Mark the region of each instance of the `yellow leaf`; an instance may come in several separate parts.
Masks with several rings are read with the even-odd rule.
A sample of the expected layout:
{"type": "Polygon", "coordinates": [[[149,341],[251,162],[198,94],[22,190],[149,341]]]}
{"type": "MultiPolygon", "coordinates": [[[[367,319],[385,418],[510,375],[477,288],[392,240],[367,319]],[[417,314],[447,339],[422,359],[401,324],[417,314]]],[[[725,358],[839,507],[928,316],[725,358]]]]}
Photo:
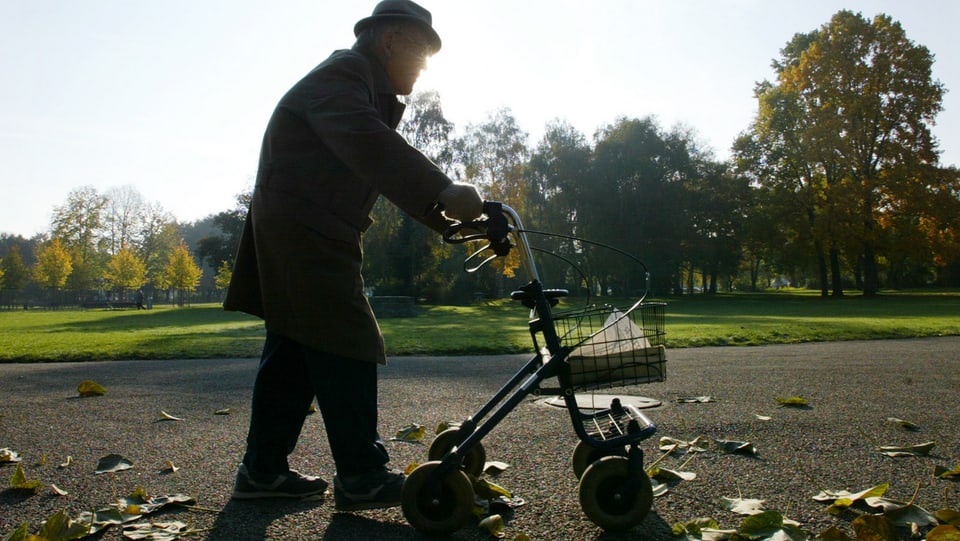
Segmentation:
{"type": "Polygon", "coordinates": [[[161,411],[161,420],[168,421],[185,421],[185,419],[171,415],[166,412],[162,410],[161,411]]]}
{"type": "Polygon", "coordinates": [[[224,408],[222,409],[216,410],[213,415],[228,415],[232,412],[230,408],[224,408]]]}
{"type": "Polygon", "coordinates": [[[179,470],[179,466],[178,468],[172,461],[168,460],[166,461],[167,469],[164,471],[169,471],[170,473],[174,473],[179,470]]]}
{"type": "Polygon", "coordinates": [[[802,407],[807,406],[807,401],[803,397],[796,396],[792,397],[786,398],[777,397],[776,400],[780,405],[782,407],[790,406],[791,407],[802,407]]]}
{"type": "Polygon", "coordinates": [[[107,394],[107,390],[105,388],[93,381],[88,380],[81,382],[78,386],[78,392],[81,397],[100,396],[107,394]]]}
{"type": "Polygon", "coordinates": [[[17,463],[16,469],[10,479],[10,488],[18,490],[29,490],[34,491],[42,486],[42,482],[35,480],[28,480],[23,471],[20,463],[17,463]]]}
{"type": "Polygon", "coordinates": [[[411,423],[398,430],[394,439],[395,441],[418,442],[423,439],[425,432],[425,426],[414,423],[411,423]]]}
{"type": "Polygon", "coordinates": [[[498,514],[493,514],[481,520],[479,524],[479,527],[485,530],[492,535],[498,538],[502,538],[503,536],[504,522],[502,516],[498,514]]]}
{"type": "Polygon", "coordinates": [[[421,464],[415,463],[411,463],[405,468],[404,473],[404,475],[409,475],[421,464]]]}

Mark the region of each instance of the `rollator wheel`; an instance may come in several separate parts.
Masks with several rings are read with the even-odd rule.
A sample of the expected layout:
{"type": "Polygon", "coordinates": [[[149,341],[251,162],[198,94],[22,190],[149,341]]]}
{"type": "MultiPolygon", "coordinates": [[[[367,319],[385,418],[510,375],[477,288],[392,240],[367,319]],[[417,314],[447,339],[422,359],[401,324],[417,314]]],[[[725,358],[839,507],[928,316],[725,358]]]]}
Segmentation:
{"type": "Polygon", "coordinates": [[[401,496],[402,511],[408,522],[419,531],[430,536],[444,536],[455,532],[467,523],[472,515],[474,500],[474,491],[470,480],[461,470],[453,470],[443,478],[438,489],[434,489],[428,481],[432,474],[441,463],[436,460],[421,465],[408,475],[403,485],[401,496]]]}
{"type": "Polygon", "coordinates": [[[591,446],[580,440],[574,450],[572,458],[572,465],[573,471],[577,478],[581,478],[584,472],[590,465],[604,457],[609,456],[616,456],[627,457],[627,451],[625,447],[620,447],[609,449],[602,449],[591,446]]]}
{"type": "Polygon", "coordinates": [[[651,481],[645,472],[641,472],[632,479],[628,459],[621,457],[604,457],[587,468],[579,482],[579,496],[581,508],[590,520],[607,531],[620,531],[627,530],[641,523],[652,507],[653,501],[653,493],[651,481]]]}
{"type": "MultiPolygon", "coordinates": [[[[457,428],[450,428],[440,433],[431,444],[428,453],[428,459],[432,461],[441,461],[456,444],[457,428]]],[[[466,473],[475,477],[480,477],[483,473],[486,462],[486,454],[481,442],[477,442],[462,459],[461,468],[466,473]]]]}

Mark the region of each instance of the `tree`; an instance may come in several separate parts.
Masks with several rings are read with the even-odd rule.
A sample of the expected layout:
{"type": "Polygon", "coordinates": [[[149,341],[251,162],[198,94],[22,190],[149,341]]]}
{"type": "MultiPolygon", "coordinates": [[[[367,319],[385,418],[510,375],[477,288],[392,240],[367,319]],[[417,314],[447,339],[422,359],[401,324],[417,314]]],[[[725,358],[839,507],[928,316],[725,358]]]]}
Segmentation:
{"type": "Polygon", "coordinates": [[[198,286],[202,271],[190,254],[186,245],[181,242],[170,255],[164,273],[163,287],[174,289],[178,294],[178,306],[184,306],[186,299],[186,293],[194,291],[198,286]]]}
{"type": "Polygon", "coordinates": [[[55,238],[39,250],[33,274],[34,278],[41,286],[52,290],[63,288],[73,269],[73,265],[70,254],[61,244],[59,240],[55,238]]]}
{"type": "MultiPolygon", "coordinates": [[[[445,291],[450,289],[457,279],[442,272],[440,265],[448,254],[437,234],[398,209],[395,205],[382,198],[375,204],[371,214],[377,225],[363,235],[365,276],[368,283],[382,293],[437,299],[445,297],[445,291]]],[[[438,94],[434,92],[416,93],[409,101],[406,117],[397,130],[409,143],[435,162],[442,169],[449,171],[453,159],[449,139],[454,125],[444,118],[438,94]]]]}
{"type": "Polygon", "coordinates": [[[252,190],[237,195],[235,208],[218,213],[212,217],[212,222],[220,231],[220,235],[208,235],[197,240],[196,251],[198,258],[212,269],[221,262],[233,262],[239,249],[240,242],[252,196],[252,190]]]}
{"type": "Polygon", "coordinates": [[[30,277],[30,272],[21,255],[19,246],[12,245],[0,264],[0,270],[2,270],[4,278],[3,289],[19,290],[25,287],[30,277]]]}
{"type": "Polygon", "coordinates": [[[100,242],[103,238],[103,214],[108,202],[105,196],[100,194],[91,186],[84,186],[69,193],[65,204],[55,207],[51,224],[51,238],[58,239],[71,256],[73,272],[69,273],[69,287],[79,293],[94,286],[94,282],[101,276],[105,258],[105,251],[100,251],[100,242]]]}
{"type": "Polygon", "coordinates": [[[124,248],[138,246],[141,240],[142,224],[144,217],[145,203],[140,193],[132,186],[127,185],[109,190],[105,195],[106,203],[103,216],[104,240],[109,254],[116,254],[124,248]]]}
{"type": "Polygon", "coordinates": [[[218,291],[223,292],[228,289],[232,278],[232,265],[226,261],[222,261],[215,277],[215,286],[218,291]]]}
{"type": "Polygon", "coordinates": [[[170,256],[180,241],[180,228],[173,216],[158,204],[148,204],[145,210],[140,234],[141,242],[138,255],[145,264],[147,272],[147,280],[156,286],[161,287],[164,280],[164,273],[170,256]]]}
{"type": "Polygon", "coordinates": [[[119,290],[121,299],[125,298],[125,290],[138,289],[146,282],[146,267],[144,262],[129,248],[123,248],[114,255],[107,264],[107,268],[104,277],[112,284],[114,288],[119,290]]]}
{"type": "Polygon", "coordinates": [[[766,105],[772,113],[770,120],[759,126],[771,131],[758,139],[778,142],[782,153],[794,167],[792,177],[803,179],[809,193],[805,198],[814,241],[828,259],[834,296],[843,295],[842,264],[855,270],[866,296],[876,294],[880,285],[879,260],[889,232],[884,229],[883,214],[911,194],[908,179],[938,161],[936,142],[929,129],[941,107],[944,87],[930,77],[933,57],[927,48],[911,43],[899,23],[882,14],[870,20],[849,11],[840,11],[818,30],[795,36],[782,51],[782,58],[774,63],[779,85],[765,84],[758,88],[762,116],[766,105]]]}
{"type": "MultiPolygon", "coordinates": [[[[486,121],[478,125],[469,125],[464,136],[456,142],[458,162],[462,165],[465,180],[477,186],[486,199],[504,202],[517,211],[521,217],[526,215],[527,202],[530,196],[530,185],[525,174],[530,152],[527,146],[528,134],[521,129],[509,109],[502,108],[489,116],[486,121]]],[[[506,258],[498,260],[497,264],[503,276],[513,276],[519,265],[519,260],[515,253],[506,258]]],[[[499,297],[504,295],[503,282],[499,273],[494,286],[499,297]]]]}

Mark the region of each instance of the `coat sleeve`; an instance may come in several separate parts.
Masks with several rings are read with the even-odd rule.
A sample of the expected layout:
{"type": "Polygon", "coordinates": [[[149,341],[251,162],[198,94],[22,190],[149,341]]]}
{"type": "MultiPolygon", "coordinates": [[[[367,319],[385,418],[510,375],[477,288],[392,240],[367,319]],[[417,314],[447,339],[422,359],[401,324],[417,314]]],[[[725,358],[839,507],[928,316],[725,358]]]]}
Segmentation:
{"type": "Polygon", "coordinates": [[[372,78],[369,68],[361,58],[347,54],[343,59],[323,67],[305,83],[300,99],[305,101],[300,104],[310,127],[332,153],[355,175],[375,188],[405,212],[435,228],[437,223],[434,214],[437,195],[452,182],[433,162],[406,142],[404,138],[382,120],[374,102],[372,78]]]}

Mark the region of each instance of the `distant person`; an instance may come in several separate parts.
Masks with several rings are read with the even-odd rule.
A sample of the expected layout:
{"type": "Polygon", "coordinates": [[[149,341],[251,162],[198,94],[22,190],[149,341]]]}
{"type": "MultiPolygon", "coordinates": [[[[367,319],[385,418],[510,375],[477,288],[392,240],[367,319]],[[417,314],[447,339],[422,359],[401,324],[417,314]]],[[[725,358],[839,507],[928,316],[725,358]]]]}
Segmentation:
{"type": "Polygon", "coordinates": [[[405,107],[395,96],[410,94],[428,58],[442,47],[428,10],[408,0],[384,0],[376,5],[371,16],[356,22],[353,49],[336,51],[289,90],[279,102],[266,128],[252,200],[224,307],[263,317],[267,332],[254,389],[246,449],[237,476],[232,498],[303,497],[325,492],[328,482],[290,470],[287,457],[294,449],[311,402],[317,399],[335,464],[334,495],[336,509],[346,511],[399,506],[404,474],[386,467],[390,459],[378,432],[377,366],[386,362],[383,339],[363,289],[361,235],[373,223],[368,216],[380,194],[411,216],[440,233],[454,220],[472,220],[482,213],[482,200],[473,185],[453,183],[438,167],[395,132],[405,107]]]}
{"type": "Polygon", "coordinates": [[[136,306],[138,310],[143,309],[145,309],[144,302],[144,294],[142,289],[139,289],[136,294],[136,306]]]}

